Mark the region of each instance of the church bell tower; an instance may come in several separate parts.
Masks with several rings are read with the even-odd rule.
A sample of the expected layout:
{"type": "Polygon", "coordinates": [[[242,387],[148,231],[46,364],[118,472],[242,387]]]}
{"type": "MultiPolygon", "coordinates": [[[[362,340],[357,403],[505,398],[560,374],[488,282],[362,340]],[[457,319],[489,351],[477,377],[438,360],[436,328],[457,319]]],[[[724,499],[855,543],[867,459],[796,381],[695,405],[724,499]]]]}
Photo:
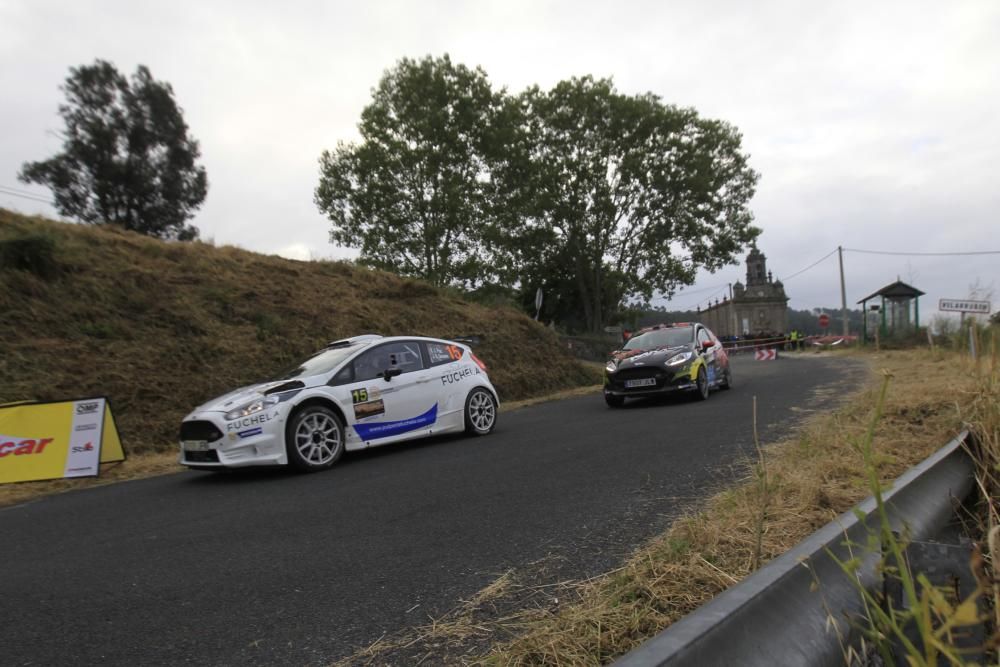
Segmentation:
{"type": "Polygon", "coordinates": [[[754,246],[749,254],[747,258],[747,277],[746,281],[747,287],[766,284],[770,281],[768,281],[766,266],[766,256],[754,246]]]}

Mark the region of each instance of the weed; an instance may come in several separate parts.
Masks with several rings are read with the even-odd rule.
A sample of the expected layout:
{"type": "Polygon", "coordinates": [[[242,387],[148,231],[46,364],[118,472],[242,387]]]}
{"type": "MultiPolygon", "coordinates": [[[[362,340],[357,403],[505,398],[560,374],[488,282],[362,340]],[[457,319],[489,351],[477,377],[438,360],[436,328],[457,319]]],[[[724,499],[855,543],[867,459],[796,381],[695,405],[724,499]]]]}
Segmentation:
{"type": "MultiPolygon", "coordinates": [[[[850,582],[855,585],[863,603],[864,615],[858,626],[865,641],[865,649],[876,651],[884,664],[895,664],[900,654],[910,666],[966,665],[966,654],[983,649],[962,647],[959,640],[969,629],[982,627],[985,619],[980,612],[979,604],[989,578],[981,575],[979,586],[963,599],[955,599],[955,591],[932,584],[924,573],[914,572],[906,556],[907,537],[893,530],[883,498],[883,486],[879,477],[880,462],[875,453],[874,443],[876,428],[881,420],[892,375],[886,372],[866,434],[855,442],[855,448],[861,458],[870,492],[875,501],[878,532],[870,535],[867,550],[880,549],[884,555],[879,567],[887,590],[902,589],[902,599],[898,605],[891,595],[865,588],[858,573],[861,561],[857,558],[838,562],[850,582]]],[[[981,387],[971,407],[976,413],[976,405],[983,396],[981,387]]],[[[989,381],[991,385],[996,383],[995,372],[989,381]]],[[[973,561],[981,561],[982,557],[977,553],[973,561]]],[[[991,412],[996,412],[995,402],[991,412]]]]}

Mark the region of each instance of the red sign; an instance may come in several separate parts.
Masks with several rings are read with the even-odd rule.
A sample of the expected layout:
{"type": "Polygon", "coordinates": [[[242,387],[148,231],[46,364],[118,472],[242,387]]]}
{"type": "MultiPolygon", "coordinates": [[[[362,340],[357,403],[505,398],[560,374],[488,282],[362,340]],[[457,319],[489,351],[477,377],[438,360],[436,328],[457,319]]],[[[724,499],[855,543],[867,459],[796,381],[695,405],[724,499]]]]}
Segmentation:
{"type": "Polygon", "coordinates": [[[759,349],[755,351],[755,360],[762,361],[771,360],[775,360],[777,357],[777,351],[774,349],[759,349]]]}
{"type": "Polygon", "coordinates": [[[828,314],[824,313],[819,315],[818,322],[820,327],[824,329],[828,328],[830,323],[830,318],[828,314]]]}

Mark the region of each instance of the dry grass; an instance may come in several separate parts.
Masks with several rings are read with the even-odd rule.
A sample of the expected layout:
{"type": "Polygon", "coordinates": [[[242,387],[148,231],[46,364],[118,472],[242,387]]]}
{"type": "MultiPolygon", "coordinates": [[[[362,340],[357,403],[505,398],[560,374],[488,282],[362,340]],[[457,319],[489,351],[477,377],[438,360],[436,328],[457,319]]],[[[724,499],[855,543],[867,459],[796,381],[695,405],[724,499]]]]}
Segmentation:
{"type": "Polygon", "coordinates": [[[994,663],[1000,642],[1000,556],[1000,509],[994,499],[1000,496],[1000,354],[997,328],[995,326],[988,336],[980,336],[979,349],[986,352],[975,369],[977,388],[974,400],[966,411],[966,421],[976,435],[976,446],[973,451],[977,464],[976,480],[982,498],[986,499],[981,508],[979,526],[979,543],[984,545],[981,565],[976,569],[982,591],[989,598],[985,606],[992,611],[993,645],[994,663]]]}
{"type": "Polygon", "coordinates": [[[116,229],[64,224],[38,218],[28,218],[0,209],[0,309],[7,325],[0,342],[0,403],[97,395],[109,395],[124,443],[129,454],[173,448],[179,421],[194,405],[226,391],[270,376],[337,338],[375,331],[383,334],[484,335],[477,354],[486,362],[503,401],[523,399],[599,382],[599,374],[570,357],[554,333],[515,310],[469,303],[451,291],[343,262],[303,262],[202,243],[168,243],[116,229]],[[43,239],[45,243],[11,243],[17,240],[43,239]]]}
{"type": "Polygon", "coordinates": [[[545,395],[517,401],[513,401],[502,404],[500,408],[501,413],[507,412],[530,406],[552,401],[584,396],[592,396],[600,394],[603,385],[599,384],[591,384],[572,388],[545,395]]]}
{"type": "Polygon", "coordinates": [[[864,355],[873,370],[869,380],[842,408],[810,418],[793,439],[764,445],[760,461],[747,461],[747,479],[707,501],[701,510],[679,520],[665,533],[638,550],[621,568],[589,581],[558,583],[536,590],[516,585],[520,573],[504,573],[504,595],[516,608],[493,596],[489,605],[466,604],[431,623],[387,639],[344,660],[341,664],[399,664],[424,659],[433,664],[543,665],[601,665],[617,658],[754,571],[868,495],[864,465],[853,443],[866,431],[882,370],[895,376],[874,438],[879,477],[888,482],[955,436],[975,397],[975,374],[966,358],[952,352],[919,350],[864,355]]]}

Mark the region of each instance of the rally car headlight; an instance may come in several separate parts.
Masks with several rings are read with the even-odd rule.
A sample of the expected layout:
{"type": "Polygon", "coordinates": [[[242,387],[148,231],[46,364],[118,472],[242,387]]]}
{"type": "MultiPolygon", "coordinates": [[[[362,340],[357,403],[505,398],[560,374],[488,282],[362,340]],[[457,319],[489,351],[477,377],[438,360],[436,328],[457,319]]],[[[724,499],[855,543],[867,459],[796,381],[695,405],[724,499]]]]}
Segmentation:
{"type": "Polygon", "coordinates": [[[609,373],[615,372],[616,368],[616,365],[614,361],[611,361],[607,362],[605,370],[609,373]]]}
{"type": "Polygon", "coordinates": [[[224,415],[225,419],[229,421],[245,417],[265,409],[278,403],[280,399],[275,395],[271,395],[255,400],[229,412],[224,415]]]}
{"type": "Polygon", "coordinates": [[[666,360],[665,365],[670,366],[675,366],[690,360],[693,356],[693,353],[689,351],[685,351],[677,354],[673,356],[666,360]]]}

